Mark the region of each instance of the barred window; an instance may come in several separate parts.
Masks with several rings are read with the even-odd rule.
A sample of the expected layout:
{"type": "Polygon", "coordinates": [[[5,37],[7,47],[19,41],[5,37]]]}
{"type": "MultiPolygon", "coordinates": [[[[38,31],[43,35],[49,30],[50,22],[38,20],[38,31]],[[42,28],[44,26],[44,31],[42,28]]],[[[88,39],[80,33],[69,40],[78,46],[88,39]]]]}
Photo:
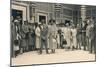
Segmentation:
{"type": "Polygon", "coordinates": [[[72,10],[67,9],[63,9],[63,14],[65,15],[72,16],[72,10]]]}
{"type": "Polygon", "coordinates": [[[57,18],[60,18],[60,11],[56,11],[55,14],[57,18]]]}
{"type": "Polygon", "coordinates": [[[87,16],[91,16],[91,10],[86,10],[86,14],[87,16]]]}
{"type": "Polygon", "coordinates": [[[73,16],[78,16],[78,11],[73,11],[73,16]]]}

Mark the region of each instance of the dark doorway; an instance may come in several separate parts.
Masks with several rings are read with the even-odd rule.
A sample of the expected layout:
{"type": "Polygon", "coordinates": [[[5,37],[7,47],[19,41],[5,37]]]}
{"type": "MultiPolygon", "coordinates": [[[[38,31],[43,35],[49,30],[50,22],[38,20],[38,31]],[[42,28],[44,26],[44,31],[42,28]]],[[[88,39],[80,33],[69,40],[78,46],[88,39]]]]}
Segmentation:
{"type": "Polygon", "coordinates": [[[65,20],[65,26],[67,22],[68,23],[70,27],[71,22],[70,24],[70,20],[65,20]]]}
{"type": "MultiPolygon", "coordinates": [[[[11,15],[13,18],[13,20],[16,19],[20,20],[20,25],[22,25],[22,21],[23,19],[22,20],[23,12],[24,11],[13,9],[11,11],[11,15]]],[[[14,47],[13,42],[12,31],[11,33],[11,57],[14,57],[14,47]]],[[[11,26],[11,32],[12,30],[12,24],[11,26]]]]}
{"type": "Polygon", "coordinates": [[[20,21],[22,25],[22,19],[23,21],[22,17],[23,15],[23,11],[14,9],[12,9],[12,15],[15,20],[18,16],[19,17],[21,18],[21,21],[20,21]]]}
{"type": "Polygon", "coordinates": [[[14,9],[12,9],[12,15],[15,19],[18,15],[19,16],[22,18],[22,15],[23,11],[14,9]]]}
{"type": "Polygon", "coordinates": [[[40,21],[45,20],[46,23],[46,16],[40,15],[39,16],[39,22],[42,22],[40,21]]]}

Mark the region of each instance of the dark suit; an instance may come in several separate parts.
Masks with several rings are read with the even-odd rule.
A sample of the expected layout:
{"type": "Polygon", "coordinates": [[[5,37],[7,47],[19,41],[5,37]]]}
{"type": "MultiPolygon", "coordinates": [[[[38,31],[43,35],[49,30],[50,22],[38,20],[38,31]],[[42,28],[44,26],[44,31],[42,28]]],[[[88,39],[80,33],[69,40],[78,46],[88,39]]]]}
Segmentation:
{"type": "Polygon", "coordinates": [[[24,49],[28,51],[28,34],[29,30],[27,29],[29,29],[27,25],[22,25],[22,31],[25,36],[23,40],[22,41],[22,45],[21,43],[22,47],[26,48],[24,49]]]}
{"type": "Polygon", "coordinates": [[[28,38],[29,50],[33,50],[35,44],[34,43],[34,39],[35,33],[36,32],[32,31],[28,33],[28,38]]]}
{"type": "Polygon", "coordinates": [[[14,53],[15,49],[14,48],[15,44],[14,46],[14,40],[18,40],[18,46],[20,46],[20,39],[18,35],[17,37],[18,33],[20,36],[19,30],[20,32],[20,29],[18,25],[15,25],[15,23],[12,23],[11,28],[11,36],[12,44],[11,42],[12,52],[12,57],[16,56],[15,55],[15,51],[14,53]]]}
{"type": "Polygon", "coordinates": [[[77,37],[76,35],[77,39],[77,45],[78,43],[77,48],[77,49],[81,49],[82,43],[82,31],[80,27],[78,27],[77,30],[77,37]]]}
{"type": "Polygon", "coordinates": [[[46,50],[46,53],[48,53],[47,42],[48,29],[48,26],[47,25],[43,25],[43,30],[41,32],[41,41],[40,52],[41,55],[43,47],[44,46],[46,50]]]}
{"type": "Polygon", "coordinates": [[[82,46],[84,46],[84,50],[86,50],[87,45],[86,44],[86,31],[87,25],[86,23],[82,29],[82,46]]]}
{"type": "Polygon", "coordinates": [[[95,25],[93,24],[92,23],[93,27],[91,27],[89,36],[91,40],[91,44],[89,44],[90,49],[89,50],[90,53],[93,53],[93,50],[95,54],[96,50],[96,45],[95,40],[96,42],[96,36],[95,25]]]}

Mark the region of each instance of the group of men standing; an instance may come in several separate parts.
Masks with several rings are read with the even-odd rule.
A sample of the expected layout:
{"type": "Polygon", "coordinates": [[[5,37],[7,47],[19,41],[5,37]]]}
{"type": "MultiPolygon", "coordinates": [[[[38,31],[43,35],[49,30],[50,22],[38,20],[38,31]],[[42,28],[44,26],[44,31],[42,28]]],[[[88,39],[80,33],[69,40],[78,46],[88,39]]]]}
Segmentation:
{"type": "Polygon", "coordinates": [[[87,21],[86,34],[87,47],[87,49],[90,53],[94,53],[92,52],[96,53],[96,24],[94,20],[93,19],[93,18],[88,17],[86,21],[87,21]]]}
{"type": "Polygon", "coordinates": [[[34,47],[34,38],[35,36],[34,35],[35,33],[33,28],[32,25],[27,23],[27,21],[24,21],[23,25],[17,16],[16,18],[12,19],[11,26],[11,45],[12,49],[11,47],[12,55],[12,57],[16,57],[19,53],[21,54],[25,52],[33,49],[34,47]]]}
{"type": "Polygon", "coordinates": [[[74,24],[66,23],[64,27],[61,27],[60,42],[61,42],[60,45],[63,46],[64,44],[68,44],[64,47],[67,48],[67,50],[71,50],[82,49],[86,51],[89,51],[89,53],[95,53],[96,51],[96,22],[92,19],[94,18],[88,17],[82,22],[82,21],[78,24],[75,26],[74,24]]]}
{"type": "Polygon", "coordinates": [[[49,54],[49,48],[51,51],[51,53],[55,53],[55,50],[57,47],[56,37],[57,38],[56,36],[57,32],[57,28],[55,23],[55,19],[54,21],[53,19],[49,21],[49,25],[47,25],[43,19],[41,22],[41,24],[38,24],[37,22],[35,32],[36,40],[36,44],[35,42],[36,47],[35,47],[40,55],[41,54],[42,54],[43,51],[41,50],[45,49],[47,54],[49,54]]]}
{"type": "Polygon", "coordinates": [[[83,26],[80,26],[78,23],[76,27],[74,24],[69,25],[71,24],[67,23],[65,24],[65,28],[62,28],[59,30],[56,25],[56,21],[52,19],[49,21],[48,26],[43,18],[43,20],[41,20],[41,24],[37,23],[33,24],[29,24],[28,21],[24,21],[24,22],[23,24],[21,20],[19,19],[21,18],[16,18],[12,20],[11,25],[11,38],[12,56],[15,57],[19,54],[21,54],[25,52],[30,51],[36,50],[39,54],[42,54],[43,53],[43,49],[45,49],[47,54],[54,53],[55,53],[55,49],[60,48],[64,48],[69,50],[70,48],[71,50],[78,49],[82,49],[82,45],[84,48],[84,50],[88,50],[90,53],[94,52],[95,54],[95,47],[96,49],[95,44],[96,46],[95,41],[96,36],[95,31],[96,33],[95,29],[95,25],[94,21],[90,18],[87,18],[86,21],[85,21],[83,26]],[[50,52],[48,51],[51,50],[50,52]]]}
{"type": "Polygon", "coordinates": [[[51,20],[50,23],[49,27],[45,22],[45,20],[43,20],[42,19],[41,24],[35,23],[36,24],[31,24],[27,22],[29,21],[23,21],[25,22],[21,24],[21,20],[20,22],[19,18],[16,18],[12,20],[11,25],[11,44],[12,50],[11,48],[12,53],[12,57],[15,57],[19,54],[21,54],[28,51],[37,50],[38,53],[41,54],[42,54],[43,51],[41,50],[45,49],[47,54],[49,54],[48,48],[49,50],[50,48],[52,53],[56,52],[55,51],[55,48],[57,48],[53,45],[56,45],[56,39],[55,41],[56,37],[56,30],[54,29],[58,29],[56,27],[55,20],[51,20]]]}
{"type": "Polygon", "coordinates": [[[83,24],[81,30],[82,33],[81,34],[82,38],[81,36],[82,43],[81,41],[83,47],[85,48],[82,48],[86,51],[89,51],[89,53],[96,53],[96,22],[93,17],[87,17],[83,22],[83,24]]]}

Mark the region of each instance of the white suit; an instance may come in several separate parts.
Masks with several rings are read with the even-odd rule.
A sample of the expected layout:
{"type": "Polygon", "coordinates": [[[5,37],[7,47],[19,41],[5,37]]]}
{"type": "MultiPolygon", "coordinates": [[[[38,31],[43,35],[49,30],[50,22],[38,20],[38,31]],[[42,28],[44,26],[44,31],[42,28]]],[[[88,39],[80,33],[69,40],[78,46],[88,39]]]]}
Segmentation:
{"type": "Polygon", "coordinates": [[[57,47],[57,42],[55,38],[56,38],[57,30],[57,29],[56,25],[52,25],[51,27],[50,25],[49,32],[49,48],[52,49],[56,49],[57,47]]]}
{"type": "Polygon", "coordinates": [[[73,38],[72,46],[76,48],[77,44],[77,38],[76,40],[77,30],[75,29],[70,30],[72,31],[72,40],[73,38]]]}
{"type": "Polygon", "coordinates": [[[40,38],[40,34],[41,32],[39,27],[37,27],[35,31],[36,37],[36,48],[40,48],[40,42],[41,44],[40,38]]]}
{"type": "Polygon", "coordinates": [[[70,47],[71,44],[70,43],[71,31],[69,27],[66,27],[64,30],[64,32],[65,38],[67,42],[67,46],[70,47]]]}

